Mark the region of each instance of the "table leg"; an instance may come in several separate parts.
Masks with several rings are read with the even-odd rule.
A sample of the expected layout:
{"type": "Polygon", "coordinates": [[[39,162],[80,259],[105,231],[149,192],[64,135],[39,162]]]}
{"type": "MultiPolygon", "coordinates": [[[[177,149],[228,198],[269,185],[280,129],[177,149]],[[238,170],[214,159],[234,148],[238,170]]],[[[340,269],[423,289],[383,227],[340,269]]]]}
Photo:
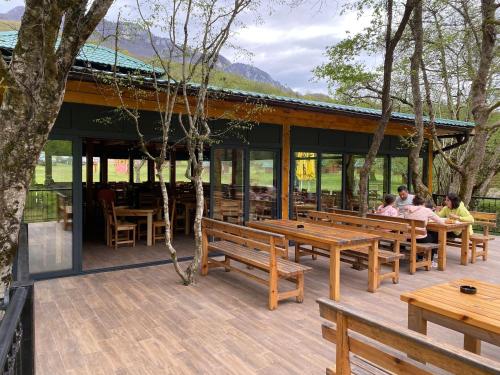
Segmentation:
{"type": "Polygon", "coordinates": [[[153,214],[151,213],[147,215],[147,246],[152,246],[152,240],[153,222],[153,214]]]}
{"type": "Polygon", "coordinates": [[[340,299],[340,252],[335,246],[331,246],[330,249],[330,299],[337,301],[341,300],[340,299]]]}
{"type": "Polygon", "coordinates": [[[443,271],[446,269],[446,242],[447,238],[446,234],[446,230],[440,229],[438,231],[438,242],[439,246],[438,251],[438,270],[443,271]]]}
{"type": "Polygon", "coordinates": [[[472,336],[465,334],[464,335],[464,349],[479,355],[481,354],[481,341],[478,339],[472,336]]]}
{"type": "MultiPolygon", "coordinates": [[[[422,309],[409,303],[408,306],[408,328],[414,331],[418,332],[422,334],[427,335],[427,321],[423,318],[422,309]]],[[[421,362],[423,361],[419,359],[418,353],[412,353],[408,352],[408,357],[421,362]]]]}
{"type": "Polygon", "coordinates": [[[468,226],[462,230],[461,241],[461,264],[465,266],[467,265],[468,252],[469,244],[469,226],[468,226]]]}
{"type": "Polygon", "coordinates": [[[378,241],[373,241],[370,247],[369,256],[368,263],[369,261],[368,268],[368,291],[374,293],[378,286],[379,271],[378,266],[378,241]]]}

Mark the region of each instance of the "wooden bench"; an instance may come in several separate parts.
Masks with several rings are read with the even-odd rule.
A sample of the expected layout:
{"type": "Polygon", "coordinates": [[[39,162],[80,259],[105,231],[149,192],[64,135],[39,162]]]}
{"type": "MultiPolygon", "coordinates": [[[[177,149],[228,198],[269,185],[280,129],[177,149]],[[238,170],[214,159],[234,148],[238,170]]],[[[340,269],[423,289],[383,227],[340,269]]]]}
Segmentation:
{"type": "MultiPolygon", "coordinates": [[[[495,239],[495,236],[489,235],[489,229],[496,227],[497,214],[493,213],[488,213],[472,211],[470,213],[474,219],[474,225],[482,227],[484,233],[473,233],[470,237],[469,249],[471,250],[471,263],[474,263],[478,257],[482,257],[484,262],[487,260],[488,252],[488,242],[495,239]],[[477,251],[479,247],[482,251],[477,251]]],[[[460,238],[447,238],[447,245],[453,247],[461,247],[462,243],[460,238]]]]}
{"type": "Polygon", "coordinates": [[[490,227],[495,229],[497,220],[497,213],[471,212],[471,214],[474,218],[474,224],[478,225],[483,227],[483,234],[475,233],[470,236],[471,259],[471,263],[475,263],[477,257],[482,257],[483,261],[486,261],[488,256],[488,242],[495,239],[495,236],[490,235],[489,232],[490,227]],[[480,251],[476,250],[479,248],[483,249],[480,251]]]}
{"type": "MultiPolygon", "coordinates": [[[[402,241],[401,252],[405,254],[405,258],[409,260],[410,264],[410,274],[414,274],[418,268],[430,269],[432,262],[432,250],[438,249],[439,245],[435,243],[418,243],[416,239],[418,235],[422,235],[426,233],[426,225],[425,221],[408,219],[397,217],[392,217],[374,214],[367,214],[366,218],[385,221],[394,223],[407,224],[410,226],[410,231],[407,238],[410,240],[402,241]],[[422,256],[422,260],[418,260],[418,256],[422,256]]],[[[358,217],[359,213],[355,211],[333,209],[331,213],[347,216],[354,216],[358,217]]]]}
{"type": "Polygon", "coordinates": [[[311,268],[280,257],[279,247],[283,248],[286,244],[285,236],[207,218],[202,218],[202,246],[203,250],[202,263],[202,275],[207,275],[209,268],[222,267],[227,271],[233,270],[268,286],[269,290],[268,306],[270,310],[276,309],[279,301],[295,296],[297,302],[303,302],[304,294],[304,272],[311,270],[311,268]],[[236,267],[231,266],[231,260],[239,262],[268,273],[270,278],[266,279],[236,267]],[[278,290],[278,278],[284,278],[296,284],[295,289],[282,292],[278,290]],[[224,256],[224,262],[209,257],[210,251],[224,256]],[[215,240],[209,242],[209,236],[215,240]]]}
{"type": "MultiPolygon", "coordinates": [[[[410,230],[408,224],[390,223],[383,221],[352,216],[340,215],[318,211],[309,211],[308,219],[316,223],[333,227],[359,231],[378,235],[382,237],[381,245],[378,252],[379,279],[378,284],[385,279],[391,278],[394,284],[399,283],[399,261],[404,255],[400,253],[400,242],[405,241],[410,230]],[[384,264],[388,264],[391,268],[391,272],[381,273],[381,267],[384,264]],[[390,249],[383,249],[383,244],[387,245],[390,249]]],[[[354,265],[353,268],[360,269],[366,269],[368,265],[368,257],[369,253],[367,248],[360,248],[360,249],[341,251],[341,261],[354,265]]],[[[329,253],[313,247],[310,248],[300,244],[296,249],[296,256],[300,257],[304,254],[316,254],[328,257],[329,253]]]]}
{"type": "Polygon", "coordinates": [[[392,323],[372,318],[340,303],[321,297],[318,301],[321,317],[329,321],[322,324],[322,337],[328,341],[336,344],[336,359],[335,368],[326,368],[326,374],[344,375],[353,373],[358,374],[435,374],[437,368],[453,374],[500,374],[500,363],[438,341],[404,327],[396,326],[392,323]]]}
{"type": "Polygon", "coordinates": [[[391,217],[374,214],[368,214],[367,217],[397,223],[406,223],[411,226],[409,240],[408,240],[401,243],[402,246],[401,251],[407,254],[410,262],[410,274],[414,274],[418,268],[424,268],[426,271],[430,269],[432,262],[432,250],[436,250],[439,248],[439,244],[435,243],[419,243],[416,241],[418,236],[426,234],[426,222],[421,220],[408,219],[397,217],[391,217]],[[417,260],[417,255],[423,256],[421,260],[417,260]]]}

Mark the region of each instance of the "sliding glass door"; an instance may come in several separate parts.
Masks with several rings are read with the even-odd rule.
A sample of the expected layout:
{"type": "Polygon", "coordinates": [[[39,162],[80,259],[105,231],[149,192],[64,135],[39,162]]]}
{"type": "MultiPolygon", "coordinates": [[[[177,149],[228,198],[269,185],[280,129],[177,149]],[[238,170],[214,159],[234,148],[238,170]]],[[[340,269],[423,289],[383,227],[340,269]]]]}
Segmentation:
{"type": "Polygon", "coordinates": [[[28,226],[29,272],[33,274],[69,270],[73,268],[73,158],[72,141],[62,140],[49,140],[39,157],[31,185],[28,192],[24,216],[24,221],[28,226]]]}
{"type": "Polygon", "coordinates": [[[278,217],[277,210],[278,164],[278,152],[274,151],[267,151],[249,150],[249,220],[254,220],[273,219],[278,217]]]}

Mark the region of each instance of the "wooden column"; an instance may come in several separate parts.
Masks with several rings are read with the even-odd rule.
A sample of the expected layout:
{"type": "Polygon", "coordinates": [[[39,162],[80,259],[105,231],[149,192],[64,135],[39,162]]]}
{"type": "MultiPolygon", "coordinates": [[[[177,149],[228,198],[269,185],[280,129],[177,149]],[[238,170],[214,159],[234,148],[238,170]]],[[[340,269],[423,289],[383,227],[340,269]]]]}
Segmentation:
{"type": "Polygon", "coordinates": [[[86,199],[87,214],[86,216],[87,220],[92,217],[93,219],[93,215],[88,215],[93,212],[93,204],[94,206],[93,197],[93,164],[94,146],[92,142],[87,142],[86,145],[86,195],[85,199],[86,199]]]}
{"type": "Polygon", "coordinates": [[[155,168],[154,161],[150,159],[147,159],[148,180],[150,182],[154,182],[155,180],[155,168]]]}
{"type": "Polygon", "coordinates": [[[432,194],[433,190],[433,140],[429,138],[428,147],[428,164],[427,185],[430,193],[432,194]]]}
{"type": "Polygon", "coordinates": [[[282,128],[282,167],[281,165],[282,173],[281,200],[281,216],[284,220],[289,218],[289,206],[290,176],[290,124],[284,124],[282,128]]]}
{"type": "Polygon", "coordinates": [[[101,172],[100,179],[101,183],[107,183],[108,181],[108,157],[106,156],[101,156],[100,159],[100,174],[101,172]]]}

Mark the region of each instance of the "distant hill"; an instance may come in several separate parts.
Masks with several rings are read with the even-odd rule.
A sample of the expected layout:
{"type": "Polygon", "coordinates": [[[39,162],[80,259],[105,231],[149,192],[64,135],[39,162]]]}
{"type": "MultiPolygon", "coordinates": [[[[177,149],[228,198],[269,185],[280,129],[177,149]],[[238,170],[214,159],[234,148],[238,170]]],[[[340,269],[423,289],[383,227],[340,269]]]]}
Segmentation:
{"type": "MultiPolygon", "coordinates": [[[[154,56],[154,51],[151,45],[147,32],[141,29],[132,23],[124,23],[120,25],[120,31],[121,37],[119,43],[119,48],[138,58],[144,59],[148,59],[154,56]]],[[[285,85],[272,78],[270,74],[258,68],[248,64],[238,62],[234,63],[225,57],[221,55],[216,68],[225,72],[235,74],[250,80],[274,86],[287,93],[293,93],[293,91],[285,85]]],[[[116,23],[108,20],[103,20],[96,29],[93,39],[98,39],[103,40],[102,44],[110,48],[114,48],[114,39],[109,37],[116,33],[116,23]]],[[[0,23],[0,30],[11,30],[19,27],[18,21],[20,21],[24,12],[24,6],[18,6],[5,13],[0,13],[0,20],[5,20],[10,22],[0,23]]],[[[160,50],[166,50],[170,42],[165,38],[154,36],[153,39],[154,45],[160,50]]]]}

